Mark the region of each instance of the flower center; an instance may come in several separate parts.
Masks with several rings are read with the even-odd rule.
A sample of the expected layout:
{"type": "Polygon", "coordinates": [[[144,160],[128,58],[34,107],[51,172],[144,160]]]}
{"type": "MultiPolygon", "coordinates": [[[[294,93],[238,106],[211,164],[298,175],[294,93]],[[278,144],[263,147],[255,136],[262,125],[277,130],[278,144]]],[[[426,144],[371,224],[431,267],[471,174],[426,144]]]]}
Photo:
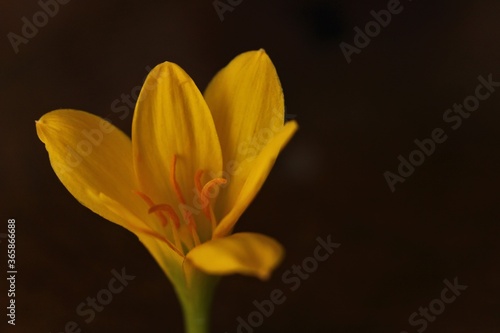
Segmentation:
{"type": "MultiPolygon", "coordinates": [[[[184,257],[183,244],[187,246],[192,242],[196,247],[201,243],[192,209],[197,210],[186,205],[186,201],[176,178],[176,168],[177,156],[173,155],[170,172],[170,182],[178,200],[179,204],[179,208],[184,224],[188,227],[190,238],[189,240],[182,236],[181,227],[181,221],[175,210],[171,205],[164,203],[157,204],[148,196],[144,193],[139,191],[134,191],[149,206],[148,214],[155,214],[163,228],[167,228],[168,232],[173,238],[173,242],[162,236],[158,237],[165,242],[175,251],[184,257]]],[[[227,183],[226,179],[222,178],[215,178],[202,185],[203,170],[199,170],[194,174],[195,194],[199,200],[203,214],[210,222],[211,234],[213,236],[217,223],[211,204],[211,199],[215,199],[218,193],[218,186],[227,183]],[[215,196],[213,191],[217,189],[215,196]]]]}

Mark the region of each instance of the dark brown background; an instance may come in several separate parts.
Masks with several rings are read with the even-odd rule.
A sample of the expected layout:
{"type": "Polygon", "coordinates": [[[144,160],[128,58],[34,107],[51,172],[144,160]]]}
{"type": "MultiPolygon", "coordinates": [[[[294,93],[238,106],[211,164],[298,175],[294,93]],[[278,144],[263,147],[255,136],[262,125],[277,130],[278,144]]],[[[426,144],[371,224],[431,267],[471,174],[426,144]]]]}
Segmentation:
{"type": "MultiPolygon", "coordinates": [[[[288,112],[296,115],[301,128],[282,155],[260,194],[236,227],[238,231],[256,231],[271,235],[286,245],[287,257],[268,283],[241,276],[225,277],[219,285],[213,307],[212,332],[236,332],[238,316],[246,317],[254,308],[252,301],[266,299],[274,288],[284,289],[287,300],[254,332],[335,332],[340,333],[417,332],[408,322],[409,315],[439,296],[446,278],[469,286],[425,332],[473,332],[492,333],[500,331],[499,226],[498,195],[500,92],[495,93],[456,131],[447,130],[448,140],[392,194],[383,177],[383,171],[397,169],[399,153],[406,156],[415,148],[412,140],[426,138],[435,127],[443,127],[442,115],[445,110],[474,92],[479,74],[500,81],[499,1],[401,1],[405,9],[348,65],[338,47],[341,40],[352,44],[355,28],[371,20],[370,11],[384,9],[388,1],[279,1],[245,0],[220,21],[210,1],[72,1],[60,8],[58,14],[15,54],[7,38],[7,32],[20,33],[23,15],[29,18],[40,9],[38,3],[3,0],[0,5],[0,101],[1,105],[0,232],[6,232],[6,219],[17,219],[18,270],[17,293],[17,325],[1,332],[62,332],[66,321],[77,320],[85,332],[182,332],[180,310],[170,284],[135,236],[95,215],[77,202],[55,178],[42,143],[36,137],[34,121],[52,109],[66,107],[86,110],[109,118],[129,134],[132,116],[121,119],[110,110],[113,101],[142,83],[148,67],[167,60],[180,64],[203,89],[213,74],[237,54],[252,49],[265,48],[275,64],[282,81],[288,112]],[[76,305],[106,286],[113,270],[124,268],[137,278],[87,326],[75,312],[76,305]],[[281,274],[313,253],[317,237],[329,236],[342,246],[292,293],[282,281],[281,274]]],[[[1,242],[1,271],[5,268],[6,243],[1,242]]],[[[5,281],[2,277],[1,308],[5,308],[5,281]]],[[[2,309],[2,328],[6,319],[2,309]]]]}

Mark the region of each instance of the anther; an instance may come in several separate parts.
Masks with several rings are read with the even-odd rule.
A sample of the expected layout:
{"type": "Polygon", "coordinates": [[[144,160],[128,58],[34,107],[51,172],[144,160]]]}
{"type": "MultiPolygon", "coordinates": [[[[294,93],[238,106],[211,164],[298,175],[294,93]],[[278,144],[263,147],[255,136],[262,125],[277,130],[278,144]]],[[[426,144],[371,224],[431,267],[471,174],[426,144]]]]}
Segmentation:
{"type": "MultiPolygon", "coordinates": [[[[162,241],[168,245],[171,249],[181,256],[184,256],[178,234],[175,229],[177,228],[172,228],[174,235],[176,245],[172,244],[168,239],[156,233],[153,229],[149,230],[142,230],[144,233],[154,237],[162,241]]],[[[150,210],[156,206],[152,200],[145,194],[139,191],[132,191],[137,195],[143,199],[150,208],[148,212],[149,213],[155,212],[159,218],[163,226],[166,226],[168,222],[165,216],[160,211],[154,210],[152,211],[150,210]]]]}
{"type": "Polygon", "coordinates": [[[173,222],[176,228],[180,228],[180,223],[179,218],[172,207],[170,205],[166,204],[158,204],[150,207],[148,211],[149,214],[160,211],[164,211],[173,222]]]}
{"type": "Polygon", "coordinates": [[[179,229],[180,225],[179,219],[177,215],[171,206],[167,204],[155,204],[151,198],[145,194],[139,191],[134,191],[134,193],[140,196],[146,203],[149,207],[148,214],[154,213],[160,219],[162,226],[167,227],[168,221],[163,212],[167,214],[173,222],[172,232],[174,237],[175,246],[169,241],[163,237],[160,238],[166,241],[170,247],[176,247],[176,252],[183,256],[184,255],[182,249],[180,237],[177,229],[179,229]]]}
{"type": "Polygon", "coordinates": [[[210,199],[208,193],[213,187],[222,185],[227,183],[227,180],[223,178],[215,178],[210,181],[206,183],[200,192],[200,196],[202,201],[203,211],[204,214],[211,223],[212,232],[214,232],[216,227],[216,219],[210,204],[210,199]]]}
{"type": "Polygon", "coordinates": [[[210,190],[216,186],[219,186],[227,183],[227,180],[223,178],[215,178],[210,181],[206,183],[203,187],[201,191],[201,198],[204,202],[204,206],[208,204],[209,198],[210,197],[208,194],[210,190]]]}
{"type": "Polygon", "coordinates": [[[154,204],[154,202],[145,194],[139,191],[133,191],[133,192],[144,200],[148,205],[149,206],[153,206],[154,204]]]}

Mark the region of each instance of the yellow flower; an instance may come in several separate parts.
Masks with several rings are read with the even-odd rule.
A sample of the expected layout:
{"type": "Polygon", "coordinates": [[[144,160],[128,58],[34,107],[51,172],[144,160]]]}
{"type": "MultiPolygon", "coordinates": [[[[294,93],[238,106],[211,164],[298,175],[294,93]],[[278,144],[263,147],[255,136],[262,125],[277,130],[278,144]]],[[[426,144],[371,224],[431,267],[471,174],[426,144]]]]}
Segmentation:
{"type": "Polygon", "coordinates": [[[280,151],[296,131],[298,125],[293,120],[284,124],[284,103],[282,90],[275,68],[265,52],[261,50],[242,53],[216,75],[202,95],[190,77],[176,64],[166,62],[157,66],[149,73],[138,99],[132,125],[132,139],[103,119],[82,111],[63,109],[46,113],[36,124],[38,136],[45,144],[53,169],[62,183],[77,200],[96,213],[136,234],[172,282],[185,310],[187,327],[189,332],[203,332],[207,321],[202,313],[208,308],[216,276],[238,273],[266,279],[281,260],[283,253],[283,247],[270,237],[255,233],[231,233],[235,224],[256,195],[269,173],[280,151]]]}

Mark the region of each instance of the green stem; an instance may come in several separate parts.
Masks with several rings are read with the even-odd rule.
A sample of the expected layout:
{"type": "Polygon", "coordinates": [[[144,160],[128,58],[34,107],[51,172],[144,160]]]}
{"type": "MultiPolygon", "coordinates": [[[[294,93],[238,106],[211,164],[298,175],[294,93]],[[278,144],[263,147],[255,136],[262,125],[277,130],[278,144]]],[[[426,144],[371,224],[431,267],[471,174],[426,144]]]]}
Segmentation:
{"type": "Polygon", "coordinates": [[[184,302],[183,307],[185,333],[209,333],[210,315],[210,299],[207,303],[206,299],[201,300],[200,298],[196,297],[196,299],[189,302],[184,302]]]}
{"type": "Polygon", "coordinates": [[[210,329],[210,320],[211,306],[215,285],[218,280],[219,279],[202,274],[200,274],[191,281],[191,287],[178,292],[180,301],[182,306],[184,318],[185,333],[209,333],[210,329]]]}

